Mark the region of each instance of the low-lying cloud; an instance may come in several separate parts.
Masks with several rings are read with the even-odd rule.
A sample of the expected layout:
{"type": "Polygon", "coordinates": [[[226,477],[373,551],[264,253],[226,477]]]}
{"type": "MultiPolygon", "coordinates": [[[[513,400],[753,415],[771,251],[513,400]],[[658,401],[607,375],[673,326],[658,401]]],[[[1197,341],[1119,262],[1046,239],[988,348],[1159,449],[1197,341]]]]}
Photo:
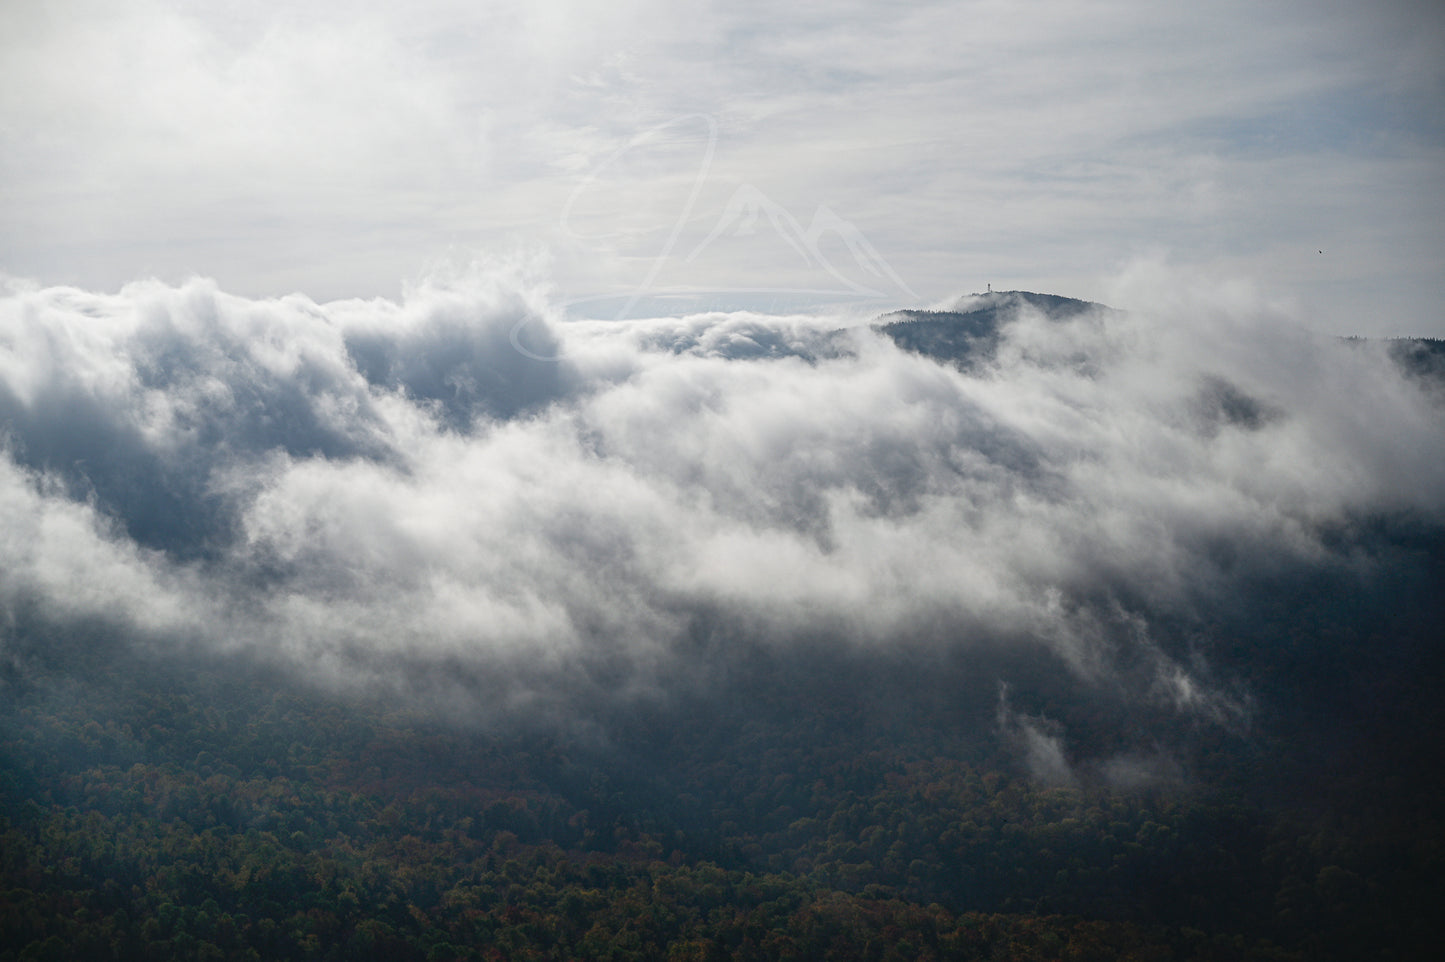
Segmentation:
{"type": "MultiPolygon", "coordinates": [[[[1296,581],[1357,585],[1415,557],[1372,535],[1383,523],[1435,535],[1445,517],[1445,417],[1428,389],[1400,373],[1382,344],[1349,344],[1311,335],[1236,291],[1182,290],[1173,278],[1127,276],[1122,293],[1137,309],[1050,319],[1023,306],[1004,327],[990,357],[965,369],[901,350],[875,330],[829,318],[725,314],[630,322],[560,322],[542,292],[498,273],[417,287],[402,301],[246,300],[204,282],[131,284],[115,295],[13,286],[0,306],[0,514],[0,602],[8,611],[6,663],[21,671],[52,635],[99,624],[125,645],[163,653],[221,651],[293,670],[327,685],[443,697],[485,712],[541,702],[563,707],[580,690],[627,698],[681,677],[699,678],[743,648],[959,658],[1012,655],[1058,662],[1080,684],[1206,724],[1243,725],[1252,694],[1219,657],[1252,604],[1296,581]]],[[[1073,779],[1060,734],[1023,708],[1014,727],[1043,778],[1073,779]]]]}

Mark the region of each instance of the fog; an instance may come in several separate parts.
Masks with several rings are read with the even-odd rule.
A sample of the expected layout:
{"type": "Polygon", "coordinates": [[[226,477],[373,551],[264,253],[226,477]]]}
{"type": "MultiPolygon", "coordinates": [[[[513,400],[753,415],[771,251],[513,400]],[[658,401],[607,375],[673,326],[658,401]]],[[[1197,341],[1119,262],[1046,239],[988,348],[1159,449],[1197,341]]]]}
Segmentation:
{"type": "MultiPolygon", "coordinates": [[[[1003,306],[997,340],[963,366],[908,352],[859,318],[732,313],[633,321],[565,321],[542,284],[499,268],[419,284],[399,301],[246,300],[206,282],[135,282],[112,294],[12,284],[0,306],[0,514],[0,601],[7,614],[2,652],[11,677],[82,664],[117,650],[162,660],[205,654],[280,669],[306,683],[486,718],[535,711],[568,716],[691,692],[722,700],[773,665],[804,687],[832,685],[818,665],[890,665],[895,677],[968,679],[984,711],[1045,781],[1075,778],[1039,691],[1074,691],[1166,724],[1246,732],[1291,665],[1309,664],[1310,652],[1240,652],[1304,610],[1362,634],[1381,613],[1413,604],[1437,577],[1445,482],[1445,425],[1437,388],[1395,365],[1386,344],[1322,338],[1246,289],[1138,265],[1113,286],[1127,309],[1046,316],[1025,302],[1003,306]]],[[[1144,732],[1100,770],[1122,783],[1172,768],[1144,732]]]]}

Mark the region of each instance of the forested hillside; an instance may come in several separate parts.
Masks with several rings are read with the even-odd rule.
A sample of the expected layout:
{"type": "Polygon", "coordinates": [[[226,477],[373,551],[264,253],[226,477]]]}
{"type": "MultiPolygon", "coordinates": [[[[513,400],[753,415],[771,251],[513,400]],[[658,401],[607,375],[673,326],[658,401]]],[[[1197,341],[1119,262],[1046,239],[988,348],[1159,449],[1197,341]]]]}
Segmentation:
{"type": "Polygon", "coordinates": [[[1439,930],[1429,920],[1443,888],[1438,807],[1426,797],[1369,800],[1367,785],[1339,783],[1332,797],[1290,793],[1253,767],[1241,743],[1219,744],[1208,784],[1194,777],[1131,789],[1084,779],[1053,787],[1027,777],[999,739],[896,724],[806,695],[790,705],[752,704],[747,711],[673,709],[602,736],[595,732],[474,730],[415,713],[337,701],[259,676],[236,680],[214,666],[130,681],[117,695],[80,681],[11,687],[3,721],[0,959],[613,958],[617,959],[794,958],[1220,959],[1419,958],[1439,930]]]}

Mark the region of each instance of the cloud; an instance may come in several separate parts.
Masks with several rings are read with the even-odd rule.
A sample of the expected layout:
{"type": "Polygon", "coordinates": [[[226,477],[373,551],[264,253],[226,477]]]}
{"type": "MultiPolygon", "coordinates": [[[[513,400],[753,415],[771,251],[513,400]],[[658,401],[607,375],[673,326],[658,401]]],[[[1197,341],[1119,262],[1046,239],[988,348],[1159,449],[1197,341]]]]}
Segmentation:
{"type": "MultiPolygon", "coordinates": [[[[1118,282],[1133,310],[1047,318],[1024,305],[1004,324],[990,360],[961,369],[903,351],[874,330],[818,316],[782,318],[740,313],[616,323],[557,321],[544,287],[515,270],[483,269],[416,285],[402,301],[253,300],[224,294],[209,282],[131,284],[114,295],[15,286],[0,305],[0,410],[8,437],[0,483],[7,537],[0,545],[3,604],[52,626],[99,624],[147,649],[231,652],[332,686],[446,700],[484,714],[544,705],[563,713],[721,678],[750,652],[819,653],[825,658],[954,660],[964,673],[1012,680],[1023,717],[1045,717],[1045,691],[1071,691],[1147,712],[1153,721],[1246,730],[1260,670],[1233,655],[1249,632],[1278,625],[1270,605],[1294,592],[1362,598],[1386,571],[1426,570],[1445,511],[1445,430],[1430,391],[1400,375],[1384,346],[1323,340],[1282,318],[1243,286],[1212,286],[1145,264],[1118,282]],[[517,352],[513,334],[544,350],[517,352]]],[[[1022,726],[1029,759],[1048,779],[1070,777],[1058,730],[1022,726]]],[[[1152,743],[1083,745],[1098,757],[1154,758],[1152,743]]],[[[45,628],[6,642],[19,659],[45,628]]]]}
{"type": "Polygon", "coordinates": [[[1009,703],[1009,690],[1007,684],[999,683],[997,726],[1005,741],[1012,743],[1030,777],[1043,784],[1060,787],[1074,786],[1078,781],[1078,777],[1066,755],[1061,726],[1045,718],[1017,714],[1009,703]]]}
{"type": "Polygon", "coordinates": [[[1049,0],[1027,19],[997,2],[803,5],[781,11],[755,4],[415,3],[402,13],[382,4],[195,4],[67,2],[0,10],[0,225],[0,271],[112,291],[135,277],[217,276],[228,290],[263,297],[301,289],[320,299],[396,294],[396,281],[451,250],[548,243],[558,254],[558,281],[575,299],[636,290],[663,254],[659,283],[710,290],[836,288],[815,254],[899,307],[986,283],[1102,295],[1094,280],[1154,248],[1218,274],[1250,273],[1301,299],[1316,327],[1343,333],[1439,333],[1442,142],[1438,12],[1419,4],[1231,4],[1189,7],[1049,0]],[[826,233],[807,259],[775,237],[721,238],[687,262],[740,191],[763,196],[805,226],[825,209],[856,229],[896,278],[853,270],[858,239],[826,233]],[[562,223],[575,189],[637,137],[647,141],[607,170],[574,225],[562,223]],[[716,148],[705,165],[702,128],[689,117],[716,124],[716,148]],[[700,166],[705,183],[688,207],[700,166]]]}

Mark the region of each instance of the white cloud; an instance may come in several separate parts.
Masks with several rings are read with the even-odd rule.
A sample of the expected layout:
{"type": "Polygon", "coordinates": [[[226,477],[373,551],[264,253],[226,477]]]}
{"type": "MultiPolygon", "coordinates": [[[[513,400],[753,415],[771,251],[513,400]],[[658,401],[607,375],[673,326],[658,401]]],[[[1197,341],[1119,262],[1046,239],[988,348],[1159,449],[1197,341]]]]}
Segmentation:
{"type": "Polygon", "coordinates": [[[155,554],[136,547],[116,531],[114,523],[90,505],[71,500],[43,477],[20,469],[7,457],[0,464],[0,602],[8,616],[16,605],[38,604],[43,617],[61,623],[101,621],[144,643],[191,631],[216,613],[205,599],[204,590],[185,569],[175,569],[155,554]]]}
{"type": "MultiPolygon", "coordinates": [[[[57,619],[116,617],[125,631],[250,652],[342,685],[401,684],[416,671],[468,685],[468,671],[517,680],[512,693],[552,694],[603,666],[619,684],[644,686],[683,657],[692,632],[708,625],[784,650],[803,638],[842,649],[1051,652],[1085,684],[1121,687],[1133,699],[1230,724],[1239,713],[1209,668],[1179,647],[1181,626],[1204,633],[1221,612],[1247,612],[1258,578],[1353,577],[1375,563],[1373,542],[1340,547],[1338,533],[1375,517],[1438,528],[1445,499],[1445,431],[1430,395],[1395,372],[1380,347],[1325,341],[1288,322],[1243,285],[1211,284],[1145,264],[1122,277],[1117,289],[1133,313],[1048,320],[1025,312],[1005,330],[994,361],[966,373],[905,352],[863,327],[838,336],[827,318],[733,314],[635,322],[558,324],[544,294],[514,273],[480,271],[414,287],[405,301],[252,300],[221,294],[209,283],[133,285],[112,296],[62,289],[15,290],[0,306],[0,409],[11,437],[4,475],[6,603],[33,599],[57,619]],[[518,324],[563,361],[537,361],[514,350],[509,337],[518,324]]],[[[1042,735],[1031,742],[1045,768],[1058,746],[1042,735]]]]}

